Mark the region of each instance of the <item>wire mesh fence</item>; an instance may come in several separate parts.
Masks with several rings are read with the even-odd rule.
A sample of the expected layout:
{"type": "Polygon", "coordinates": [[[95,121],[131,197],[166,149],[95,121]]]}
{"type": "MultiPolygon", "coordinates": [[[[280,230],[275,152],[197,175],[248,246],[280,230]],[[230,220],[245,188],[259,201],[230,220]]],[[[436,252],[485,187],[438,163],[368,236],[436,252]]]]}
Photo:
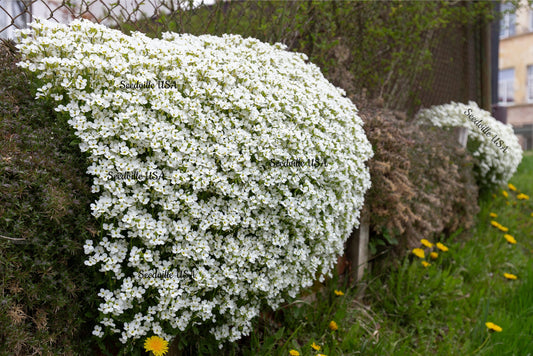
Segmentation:
{"type": "MultiPolygon", "coordinates": [[[[201,0],[0,0],[0,38],[12,38],[15,28],[23,28],[36,17],[67,23],[78,18],[88,19],[126,32],[139,31],[155,37],[166,31],[183,33],[220,35],[230,33],[254,37],[267,42],[283,42],[289,49],[306,53],[312,62],[316,63],[333,83],[345,89],[350,96],[365,92],[374,97],[382,97],[390,108],[414,112],[418,107],[455,101],[480,100],[479,38],[476,31],[476,23],[462,24],[410,33],[413,22],[403,24],[395,15],[415,18],[417,12],[439,10],[437,2],[416,2],[405,5],[400,3],[341,1],[239,1],[201,0]],[[400,36],[390,36],[389,29],[399,32],[400,36]]],[[[456,7],[468,7],[467,3],[457,2],[456,7]]]]}

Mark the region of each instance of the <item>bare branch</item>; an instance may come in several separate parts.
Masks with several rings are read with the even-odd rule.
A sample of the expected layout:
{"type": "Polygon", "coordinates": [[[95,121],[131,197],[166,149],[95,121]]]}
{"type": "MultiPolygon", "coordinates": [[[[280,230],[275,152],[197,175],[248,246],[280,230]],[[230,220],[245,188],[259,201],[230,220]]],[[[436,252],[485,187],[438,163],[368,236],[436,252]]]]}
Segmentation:
{"type": "Polygon", "coordinates": [[[1,235],[0,236],[0,237],[8,240],[15,241],[24,241],[27,239],[23,238],[14,238],[1,235]]]}

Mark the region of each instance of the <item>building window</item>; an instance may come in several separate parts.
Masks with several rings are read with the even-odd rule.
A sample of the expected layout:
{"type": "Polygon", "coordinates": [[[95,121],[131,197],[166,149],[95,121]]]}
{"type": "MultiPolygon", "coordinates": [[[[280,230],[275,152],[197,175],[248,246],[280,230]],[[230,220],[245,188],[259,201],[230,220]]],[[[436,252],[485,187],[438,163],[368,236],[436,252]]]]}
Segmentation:
{"type": "Polygon", "coordinates": [[[512,4],[506,3],[501,5],[501,12],[503,16],[500,22],[500,38],[506,38],[515,35],[516,27],[516,17],[515,10],[512,4]]]}
{"type": "Polygon", "coordinates": [[[500,105],[509,105],[514,103],[514,68],[509,69],[499,70],[499,80],[498,95],[499,99],[498,100],[500,105]]]}
{"type": "Polygon", "coordinates": [[[533,65],[528,65],[527,70],[527,101],[529,102],[533,102],[533,65]]]}

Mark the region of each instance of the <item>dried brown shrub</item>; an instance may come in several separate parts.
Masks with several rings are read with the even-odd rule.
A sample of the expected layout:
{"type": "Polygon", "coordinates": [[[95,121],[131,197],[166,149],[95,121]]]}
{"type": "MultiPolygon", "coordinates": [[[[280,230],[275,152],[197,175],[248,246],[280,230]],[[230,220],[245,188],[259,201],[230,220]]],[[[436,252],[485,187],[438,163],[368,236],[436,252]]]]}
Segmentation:
{"type": "Polygon", "coordinates": [[[421,238],[431,239],[442,233],[448,234],[460,228],[468,228],[472,226],[474,216],[479,210],[477,203],[478,191],[472,170],[473,158],[458,144],[457,139],[442,130],[417,126],[407,121],[404,113],[384,109],[382,103],[375,101],[371,102],[360,96],[354,100],[359,106],[360,114],[364,121],[366,134],[373,146],[374,156],[369,163],[372,180],[372,186],[366,196],[365,210],[369,217],[372,234],[371,243],[375,248],[377,241],[398,242],[395,252],[399,253],[418,245],[421,238]]]}

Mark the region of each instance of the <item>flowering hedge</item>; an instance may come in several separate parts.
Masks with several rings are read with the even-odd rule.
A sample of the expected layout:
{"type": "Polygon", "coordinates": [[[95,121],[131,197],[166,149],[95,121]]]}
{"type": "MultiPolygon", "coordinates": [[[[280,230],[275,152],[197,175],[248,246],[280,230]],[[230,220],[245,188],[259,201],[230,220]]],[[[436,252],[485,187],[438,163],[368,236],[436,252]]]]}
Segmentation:
{"type": "Polygon", "coordinates": [[[454,102],[421,110],[417,113],[417,119],[422,123],[428,123],[442,128],[461,127],[469,129],[469,140],[468,149],[478,160],[476,167],[476,177],[480,185],[488,187],[507,183],[515,172],[522,158],[522,149],[511,125],[506,125],[493,118],[490,113],[479,108],[475,102],[470,101],[468,105],[454,102]]]}
{"type": "Polygon", "coordinates": [[[100,320],[93,334],[120,333],[122,343],[153,334],[167,339],[197,324],[207,325],[218,340],[235,340],[250,332],[251,320],[265,305],[275,308],[288,297],[294,297],[302,287],[310,286],[315,278],[330,274],[344,243],[358,221],[364,193],[371,186],[366,162],[373,154],[355,107],[342,91],[328,82],[314,64],[305,63],[306,55],[285,51],[282,44],[271,45],[233,35],[219,37],[164,34],[162,39],[151,39],[138,32],[130,36],[87,21],[75,21],[69,26],[38,20],[19,33],[20,66],[34,72],[43,83],[36,94],[56,100],[56,110],[67,117],[91,163],[87,172],[93,176],[93,191],[100,196],[91,206],[93,215],[102,221],[103,231],[98,241],[86,241],[87,265],[97,265],[109,278],[108,289],[101,289],[100,320]],[[270,162],[315,160],[326,164],[276,167],[270,162]]]}

